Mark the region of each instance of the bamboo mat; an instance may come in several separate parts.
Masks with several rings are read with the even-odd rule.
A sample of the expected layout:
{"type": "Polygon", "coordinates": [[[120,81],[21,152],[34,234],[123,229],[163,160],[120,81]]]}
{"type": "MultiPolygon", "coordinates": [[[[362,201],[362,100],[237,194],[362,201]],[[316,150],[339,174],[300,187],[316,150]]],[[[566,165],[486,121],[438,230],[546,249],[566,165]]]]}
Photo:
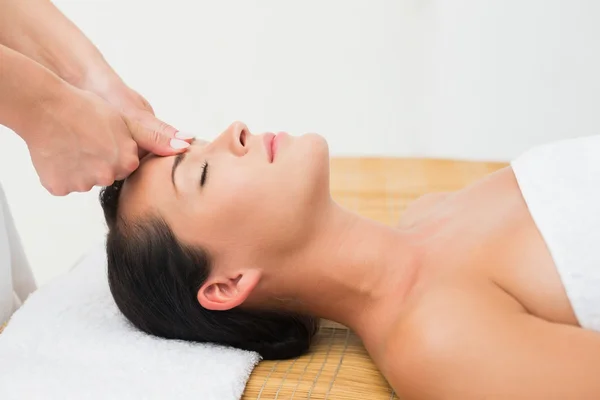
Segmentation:
{"type": "MultiPolygon", "coordinates": [[[[296,359],[281,361],[263,361],[252,372],[242,400],[330,399],[335,400],[389,400],[398,398],[372,362],[357,336],[341,325],[325,320],[308,354],[296,359]]],[[[365,216],[394,226],[409,203],[426,193],[457,190],[507,165],[502,163],[492,163],[439,160],[380,158],[337,158],[331,160],[331,188],[333,198],[342,205],[365,216]]]]}
{"type": "MultiPolygon", "coordinates": [[[[330,399],[335,400],[385,400],[398,399],[372,362],[357,336],[341,325],[328,321],[324,321],[315,339],[315,343],[307,354],[296,359],[281,361],[262,361],[252,372],[242,400],[330,399]]],[[[396,224],[407,205],[417,198],[429,192],[450,191],[457,190],[488,174],[507,165],[502,163],[473,162],[441,160],[383,158],[336,158],[331,160],[331,188],[334,199],[342,205],[365,216],[390,225],[396,224]]],[[[0,322],[0,334],[4,327],[0,322]]]]}

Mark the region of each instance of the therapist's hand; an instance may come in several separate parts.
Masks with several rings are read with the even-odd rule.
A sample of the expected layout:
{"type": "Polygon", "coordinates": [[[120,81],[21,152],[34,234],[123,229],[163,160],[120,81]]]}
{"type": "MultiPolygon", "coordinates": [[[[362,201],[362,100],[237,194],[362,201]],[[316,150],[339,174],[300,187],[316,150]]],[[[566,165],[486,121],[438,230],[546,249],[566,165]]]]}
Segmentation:
{"type": "Polygon", "coordinates": [[[139,165],[139,147],[165,154],[175,154],[185,150],[189,143],[175,138],[177,132],[172,128],[165,125],[152,126],[145,114],[151,115],[151,111],[137,110],[129,110],[127,115],[95,94],[65,84],[60,93],[43,103],[32,115],[31,122],[22,136],[27,144],[33,164],[43,186],[53,195],[61,196],[74,192],[87,192],[94,186],[107,186],[130,175],[139,165]]]}
{"type": "Polygon", "coordinates": [[[140,159],[149,153],[161,156],[175,155],[181,145],[186,145],[178,141],[172,141],[173,138],[189,141],[195,135],[179,131],[156,117],[153,108],[145,98],[125,84],[122,79],[111,70],[95,73],[91,73],[78,85],[82,89],[96,94],[114,107],[125,116],[132,131],[137,132],[143,132],[144,134],[135,135],[135,139],[138,145],[140,159]]]}
{"type": "Polygon", "coordinates": [[[177,138],[189,138],[155,117],[152,108],[140,95],[127,87],[90,40],[48,0],[0,0],[0,124],[5,125],[22,137],[28,145],[35,168],[44,186],[53,194],[64,195],[74,191],[87,191],[95,185],[106,185],[131,173],[139,163],[139,158],[149,152],[159,155],[172,155],[185,150],[186,142],[177,138]]]}

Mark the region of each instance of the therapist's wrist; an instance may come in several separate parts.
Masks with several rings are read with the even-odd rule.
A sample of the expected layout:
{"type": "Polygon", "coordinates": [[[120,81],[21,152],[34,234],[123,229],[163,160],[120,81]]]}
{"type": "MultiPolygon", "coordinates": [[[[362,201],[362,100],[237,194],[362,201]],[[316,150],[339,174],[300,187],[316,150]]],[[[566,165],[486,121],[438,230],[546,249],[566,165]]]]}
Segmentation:
{"type": "Polygon", "coordinates": [[[102,61],[98,61],[89,65],[81,67],[68,73],[64,74],[63,79],[72,85],[82,90],[92,92],[103,98],[117,88],[124,84],[120,78],[108,64],[102,61]]]}
{"type": "Polygon", "coordinates": [[[64,113],[64,109],[75,104],[72,93],[75,88],[60,78],[60,77],[49,74],[46,76],[40,77],[40,79],[34,88],[30,88],[30,95],[27,101],[22,103],[23,109],[20,114],[28,117],[21,120],[21,123],[15,126],[15,131],[25,142],[29,146],[34,142],[38,141],[44,132],[49,119],[57,118],[64,113]]]}
{"type": "Polygon", "coordinates": [[[121,111],[129,108],[130,104],[128,100],[128,94],[132,91],[123,80],[107,64],[106,66],[94,67],[87,69],[72,85],[84,91],[92,92],[113,106],[121,111]]]}
{"type": "Polygon", "coordinates": [[[68,91],[69,84],[52,71],[18,52],[4,46],[0,45],[0,82],[0,123],[14,131],[27,142],[39,129],[42,118],[54,104],[58,104],[68,91]]]}

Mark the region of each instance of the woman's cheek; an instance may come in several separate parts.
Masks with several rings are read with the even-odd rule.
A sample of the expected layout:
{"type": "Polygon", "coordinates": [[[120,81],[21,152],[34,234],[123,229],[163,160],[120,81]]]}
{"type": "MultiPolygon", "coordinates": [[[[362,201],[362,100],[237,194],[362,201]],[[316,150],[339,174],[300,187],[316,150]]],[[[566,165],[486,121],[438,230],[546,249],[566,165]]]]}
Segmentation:
{"type": "Polygon", "coordinates": [[[229,174],[225,175],[219,180],[218,185],[214,187],[215,193],[215,206],[220,210],[227,211],[229,214],[237,217],[240,214],[246,214],[255,207],[256,202],[259,198],[260,190],[256,183],[249,179],[245,179],[244,174],[229,174]]]}
{"type": "Polygon", "coordinates": [[[229,175],[228,182],[231,182],[228,186],[231,196],[243,196],[242,201],[247,201],[252,198],[255,198],[264,192],[265,188],[265,177],[258,171],[247,170],[241,171],[238,170],[238,173],[229,175]]]}

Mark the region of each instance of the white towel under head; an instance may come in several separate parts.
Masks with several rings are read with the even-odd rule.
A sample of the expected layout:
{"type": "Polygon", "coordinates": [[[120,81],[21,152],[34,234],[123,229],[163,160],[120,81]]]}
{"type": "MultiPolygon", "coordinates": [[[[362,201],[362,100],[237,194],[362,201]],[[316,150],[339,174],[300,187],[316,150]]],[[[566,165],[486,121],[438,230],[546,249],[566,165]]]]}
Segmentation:
{"type": "Polygon", "coordinates": [[[241,397],[250,374],[259,359],[258,354],[220,346],[161,339],[144,334],[130,326],[118,310],[110,294],[106,277],[106,259],[103,247],[99,246],[82,259],[73,270],[38,289],[13,316],[5,330],[0,336],[0,399],[42,399],[46,400],[59,399],[174,399],[237,400],[241,397]]]}

